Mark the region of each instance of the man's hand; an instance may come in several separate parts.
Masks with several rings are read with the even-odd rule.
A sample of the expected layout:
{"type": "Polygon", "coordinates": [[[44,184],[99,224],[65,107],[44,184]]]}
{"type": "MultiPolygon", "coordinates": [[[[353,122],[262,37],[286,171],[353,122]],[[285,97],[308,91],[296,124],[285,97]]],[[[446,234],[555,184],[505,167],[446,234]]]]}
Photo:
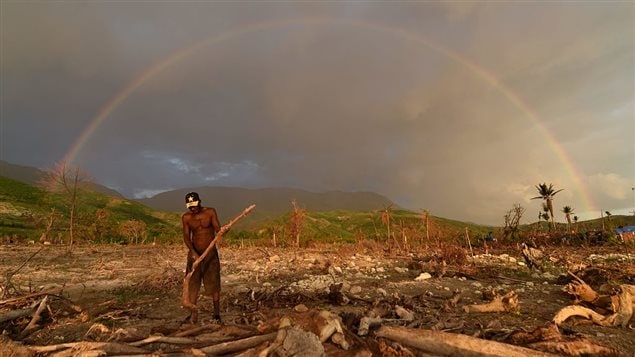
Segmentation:
{"type": "Polygon", "coordinates": [[[197,259],[201,256],[200,255],[193,251],[190,252],[192,258],[193,258],[194,261],[199,260],[197,259]]]}

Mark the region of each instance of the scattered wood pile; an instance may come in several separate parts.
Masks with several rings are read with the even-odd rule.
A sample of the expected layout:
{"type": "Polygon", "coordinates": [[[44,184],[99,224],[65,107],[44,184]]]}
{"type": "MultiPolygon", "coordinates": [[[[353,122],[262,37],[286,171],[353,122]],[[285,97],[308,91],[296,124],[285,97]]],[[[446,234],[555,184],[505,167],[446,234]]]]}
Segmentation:
{"type": "MultiPolygon", "coordinates": [[[[43,346],[21,345],[9,340],[0,341],[0,346],[21,355],[87,356],[130,355],[185,355],[294,356],[352,355],[365,356],[376,354],[395,356],[510,356],[515,355],[536,356],[568,355],[621,356],[620,352],[600,345],[589,339],[578,336],[564,336],[557,326],[567,319],[556,315],[554,324],[549,324],[530,332],[497,328],[495,324],[484,328],[474,336],[450,332],[454,327],[440,324],[438,329],[416,328],[425,317],[418,312],[415,299],[394,297],[381,301],[377,301],[369,307],[364,315],[335,314],[327,310],[311,309],[302,304],[298,305],[288,314],[261,322],[256,326],[245,324],[208,324],[180,329],[169,334],[154,334],[143,336],[133,328],[112,329],[101,323],[93,323],[82,341],[54,344],[43,346]]],[[[0,326],[14,339],[28,342],[28,335],[54,321],[57,316],[73,314],[80,320],[87,320],[83,310],[67,299],[51,292],[42,292],[0,301],[0,326]]],[[[482,312],[513,313],[519,310],[517,295],[511,291],[503,295],[493,292],[491,303],[480,305],[467,305],[462,308],[468,312],[482,312]]],[[[581,299],[599,301],[604,297],[577,281],[566,288],[581,299]]],[[[442,305],[442,309],[457,309],[461,294],[457,292],[442,305]]],[[[267,300],[273,296],[261,293],[253,295],[267,300]]],[[[342,294],[335,285],[331,290],[342,294]]],[[[623,322],[619,317],[610,320],[623,322]]]]}
{"type": "MultiPolygon", "coordinates": [[[[0,299],[0,357],[7,351],[12,355],[96,356],[123,355],[201,356],[210,355],[255,356],[369,356],[374,355],[397,356],[623,356],[623,352],[599,344],[590,338],[573,333],[567,326],[581,317],[600,326],[616,329],[630,329],[635,303],[635,286],[627,284],[593,288],[577,275],[570,273],[572,279],[563,290],[575,298],[574,304],[558,311],[552,320],[537,328],[503,328],[506,318],[517,317],[522,311],[523,288],[483,290],[483,304],[475,304],[465,296],[475,291],[441,290],[447,294],[421,292],[411,297],[400,292],[388,293],[384,290],[378,297],[365,297],[342,287],[336,267],[326,265],[327,277],[333,281],[327,289],[305,290],[286,285],[275,288],[261,284],[231,296],[232,304],[242,313],[221,324],[192,325],[174,321],[174,325],[159,331],[122,327],[130,316],[146,318],[152,306],[142,307],[139,300],[131,305],[115,300],[97,303],[88,310],[66,297],[62,289],[16,294],[0,299]],[[82,324],[86,326],[79,335],[61,341],[34,339],[35,334],[59,324],[82,324]],[[475,318],[483,322],[474,327],[475,318]]],[[[155,286],[163,286],[176,291],[183,273],[172,268],[156,276],[151,275],[139,285],[145,289],[155,286]]],[[[455,273],[442,264],[440,268],[442,275],[455,273]]],[[[543,319],[548,320],[556,307],[543,319]]],[[[429,275],[424,281],[436,279],[429,275]]],[[[499,277],[500,272],[490,272],[499,277]]]]}
{"type": "Polygon", "coordinates": [[[574,305],[568,306],[560,310],[555,316],[553,320],[555,324],[560,325],[570,318],[575,316],[590,320],[594,323],[601,326],[614,326],[627,327],[633,316],[633,312],[635,308],[635,285],[625,284],[617,286],[604,288],[609,292],[602,294],[597,292],[583,280],[572,273],[568,273],[574,278],[573,282],[566,285],[563,290],[575,298],[574,305]]]}

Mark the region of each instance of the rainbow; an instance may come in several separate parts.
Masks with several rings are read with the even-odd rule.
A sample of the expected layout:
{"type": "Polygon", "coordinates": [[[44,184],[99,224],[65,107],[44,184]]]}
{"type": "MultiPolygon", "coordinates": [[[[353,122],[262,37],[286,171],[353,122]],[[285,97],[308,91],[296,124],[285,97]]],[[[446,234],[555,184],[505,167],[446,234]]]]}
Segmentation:
{"type": "Polygon", "coordinates": [[[589,211],[597,211],[596,207],[572,160],[564,148],[550,131],[523,99],[486,69],[448,49],[421,36],[407,31],[376,24],[338,19],[326,19],[304,18],[255,24],[207,38],[190,46],[175,52],[151,66],[131,81],[103,105],[63,158],[64,162],[71,164],[96,130],[129,96],[156,75],[182,60],[196,53],[203,48],[250,33],[293,25],[326,24],[339,24],[360,27],[394,35],[427,47],[449,58],[465,67],[498,91],[517,108],[536,126],[560,161],[573,181],[582,197],[583,203],[589,211]]]}

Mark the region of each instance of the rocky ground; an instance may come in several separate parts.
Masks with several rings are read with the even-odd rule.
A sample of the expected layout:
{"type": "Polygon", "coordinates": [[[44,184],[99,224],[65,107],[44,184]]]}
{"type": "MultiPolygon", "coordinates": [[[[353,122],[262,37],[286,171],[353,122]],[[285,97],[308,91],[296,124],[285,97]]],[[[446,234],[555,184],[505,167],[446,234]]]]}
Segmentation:
{"type": "MultiPolygon", "coordinates": [[[[607,283],[635,283],[635,251],[623,246],[587,249],[573,248],[546,249],[541,270],[528,268],[516,247],[499,248],[486,254],[481,250],[466,255],[441,249],[423,249],[406,252],[388,251],[374,245],[328,246],[308,249],[222,248],[222,326],[211,322],[211,301],[204,296],[200,302],[201,320],[196,326],[187,323],[188,311],[180,308],[185,249],[179,246],[79,246],[69,256],[63,247],[0,245],[0,272],[4,278],[0,303],[0,317],[14,311],[31,309],[31,313],[12,320],[0,319],[6,344],[12,344],[7,339],[29,346],[58,346],[83,341],[126,342],[153,352],[194,354],[206,351],[200,338],[218,343],[275,332],[285,321],[309,331],[317,319],[336,320],[341,339],[331,337],[320,344],[327,355],[417,355],[417,350],[374,336],[378,325],[449,332],[509,343],[514,333],[534,331],[550,322],[558,311],[573,301],[562,289],[571,279],[567,271],[575,272],[596,289],[607,283]],[[507,311],[494,313],[468,312],[473,304],[483,304],[507,294],[517,300],[518,306],[507,311]],[[198,335],[198,344],[159,342],[138,343],[149,336],[179,336],[198,335]],[[43,296],[47,296],[47,307],[31,330],[24,331],[43,296]]],[[[617,354],[635,355],[635,334],[632,324],[625,327],[602,327],[572,318],[560,327],[560,333],[571,338],[584,338],[617,354]]],[[[271,345],[271,339],[244,350],[254,353],[271,345]]]]}

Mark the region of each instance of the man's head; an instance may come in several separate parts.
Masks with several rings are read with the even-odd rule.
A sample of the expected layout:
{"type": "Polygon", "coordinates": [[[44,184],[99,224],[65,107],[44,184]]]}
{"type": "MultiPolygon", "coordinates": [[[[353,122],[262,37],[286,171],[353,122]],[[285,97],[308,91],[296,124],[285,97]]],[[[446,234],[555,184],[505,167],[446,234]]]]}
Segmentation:
{"type": "Polygon", "coordinates": [[[200,208],[201,201],[200,200],[198,193],[194,192],[189,192],[191,193],[187,193],[185,197],[186,207],[192,211],[197,210],[200,208]]]}

